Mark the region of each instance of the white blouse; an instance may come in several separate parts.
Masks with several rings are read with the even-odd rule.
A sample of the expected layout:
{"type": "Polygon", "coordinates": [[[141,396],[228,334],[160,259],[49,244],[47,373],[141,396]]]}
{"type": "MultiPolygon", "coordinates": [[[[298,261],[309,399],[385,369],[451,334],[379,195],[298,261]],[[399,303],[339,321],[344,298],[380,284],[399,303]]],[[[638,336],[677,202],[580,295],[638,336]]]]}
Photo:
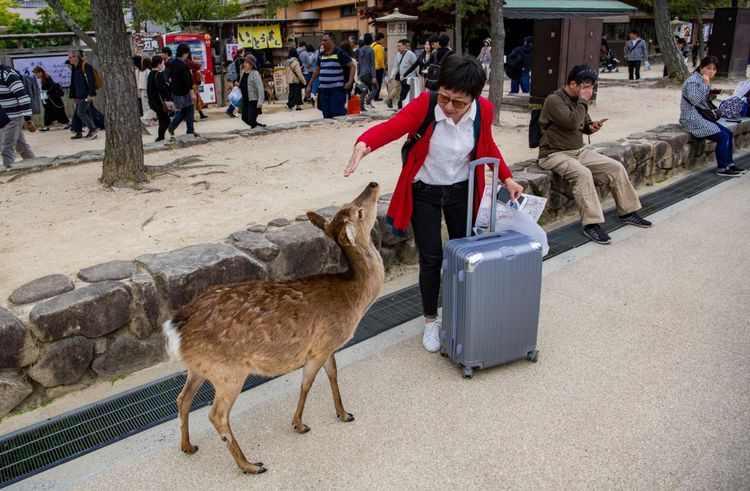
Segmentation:
{"type": "Polygon", "coordinates": [[[469,169],[468,165],[474,145],[474,122],[477,112],[478,101],[476,99],[457,124],[443,112],[439,105],[435,106],[434,114],[436,123],[435,128],[430,140],[428,154],[423,164],[413,180],[431,185],[448,185],[467,180],[469,176],[469,169]]]}

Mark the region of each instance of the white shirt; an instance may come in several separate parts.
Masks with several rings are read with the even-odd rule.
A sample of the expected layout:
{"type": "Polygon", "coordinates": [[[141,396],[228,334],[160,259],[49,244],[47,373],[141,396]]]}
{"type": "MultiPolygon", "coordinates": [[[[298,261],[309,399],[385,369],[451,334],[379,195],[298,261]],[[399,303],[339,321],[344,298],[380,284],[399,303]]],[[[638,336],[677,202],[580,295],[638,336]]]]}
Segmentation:
{"type": "Polygon", "coordinates": [[[443,112],[439,105],[435,106],[434,114],[436,123],[435,128],[430,140],[428,153],[424,163],[419,170],[414,179],[430,185],[448,185],[464,181],[469,178],[469,169],[468,165],[474,145],[474,122],[477,112],[478,101],[475,100],[468,111],[464,114],[457,124],[443,112]]]}

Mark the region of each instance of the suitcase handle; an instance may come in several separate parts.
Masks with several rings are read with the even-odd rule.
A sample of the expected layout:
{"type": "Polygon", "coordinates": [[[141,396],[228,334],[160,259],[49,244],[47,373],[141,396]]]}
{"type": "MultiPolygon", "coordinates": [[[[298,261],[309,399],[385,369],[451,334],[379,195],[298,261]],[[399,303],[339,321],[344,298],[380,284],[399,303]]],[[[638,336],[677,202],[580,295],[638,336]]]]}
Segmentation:
{"type": "MultiPolygon", "coordinates": [[[[471,237],[472,220],[474,200],[474,188],[475,170],[477,166],[489,164],[494,166],[492,185],[492,195],[490,223],[490,233],[495,233],[496,206],[497,200],[498,180],[498,176],[500,160],[495,158],[487,157],[469,162],[469,201],[467,209],[467,214],[466,237],[471,237]]],[[[481,190],[482,196],[485,190],[481,190]]]]}

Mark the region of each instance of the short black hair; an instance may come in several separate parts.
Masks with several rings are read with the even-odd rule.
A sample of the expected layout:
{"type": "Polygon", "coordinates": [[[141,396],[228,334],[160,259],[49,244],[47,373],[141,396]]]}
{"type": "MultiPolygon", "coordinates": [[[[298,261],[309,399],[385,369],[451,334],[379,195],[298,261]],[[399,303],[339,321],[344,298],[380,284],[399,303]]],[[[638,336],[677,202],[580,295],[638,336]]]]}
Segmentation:
{"type": "Polygon", "coordinates": [[[718,71],[719,65],[719,61],[718,57],[709,55],[701,59],[699,66],[697,67],[695,71],[698,72],[703,68],[709,65],[714,65],[714,66],[718,71]]]}
{"type": "Polygon", "coordinates": [[[373,37],[371,33],[370,32],[366,32],[363,37],[365,44],[369,45],[373,43],[373,37]]]}
{"type": "Polygon", "coordinates": [[[305,48],[306,48],[307,44],[303,41],[300,41],[298,45],[298,47],[305,48]]]}
{"type": "Polygon", "coordinates": [[[474,100],[480,96],[486,82],[486,78],[484,70],[476,58],[469,56],[463,56],[456,54],[451,54],[445,58],[441,65],[438,81],[439,86],[446,89],[469,94],[474,100]]]}
{"type": "Polygon", "coordinates": [[[179,58],[186,54],[190,54],[190,46],[184,43],[182,43],[177,46],[176,52],[176,56],[179,58]]]}
{"type": "Polygon", "coordinates": [[[595,84],[598,78],[598,72],[589,66],[590,65],[577,65],[572,68],[567,77],[566,82],[568,85],[573,82],[577,84],[591,83],[595,84]]]}
{"type": "Polygon", "coordinates": [[[407,39],[403,38],[397,41],[397,43],[404,44],[402,45],[407,46],[409,45],[409,41],[407,39]]]}
{"type": "Polygon", "coordinates": [[[288,58],[295,58],[299,59],[299,57],[297,49],[293,47],[290,47],[288,53],[288,58]]]}
{"type": "Polygon", "coordinates": [[[158,55],[155,55],[151,57],[151,61],[152,69],[156,67],[164,61],[162,56],[158,55]]]}
{"type": "Polygon", "coordinates": [[[631,34],[635,34],[637,36],[641,35],[640,34],[638,30],[636,29],[632,29],[628,32],[631,34]]]}
{"type": "Polygon", "coordinates": [[[378,32],[375,37],[375,39],[379,41],[380,40],[385,38],[385,34],[381,32],[378,32]]]}
{"type": "Polygon", "coordinates": [[[438,40],[440,47],[447,47],[449,43],[450,40],[447,34],[441,34],[438,39],[438,40]]]}
{"type": "Polygon", "coordinates": [[[335,45],[336,39],[335,34],[332,32],[329,31],[324,33],[324,36],[328,36],[335,45]]]}
{"type": "Polygon", "coordinates": [[[437,34],[433,34],[429,36],[427,40],[430,44],[431,43],[439,42],[439,37],[437,34]]]}
{"type": "Polygon", "coordinates": [[[166,56],[171,58],[173,55],[171,48],[167,46],[166,45],[163,49],[162,47],[162,53],[168,55],[166,56]]]}

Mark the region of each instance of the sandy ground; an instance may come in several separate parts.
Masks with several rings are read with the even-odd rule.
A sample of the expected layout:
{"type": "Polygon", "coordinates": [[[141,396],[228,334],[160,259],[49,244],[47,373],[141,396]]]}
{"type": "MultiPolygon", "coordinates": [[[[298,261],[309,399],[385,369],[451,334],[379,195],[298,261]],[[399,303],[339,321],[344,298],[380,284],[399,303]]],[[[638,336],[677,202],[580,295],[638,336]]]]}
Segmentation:
{"type": "MultiPolygon", "coordinates": [[[[47,274],[62,273],[74,276],[79,269],[109,260],[134,258],[140,254],[170,250],[195,243],[219,241],[232,232],[279,217],[293,219],[307,210],[345,202],[355,196],[368,181],[378,181],[386,193],[394,188],[400,168],[399,143],[392,144],[365,159],[355,175],[345,179],[342,173],[357,135],[373,124],[337,122],[334,126],[308,128],[203,145],[175,151],[153,153],[146,156],[147,165],[164,164],[182,156],[198,156],[202,161],[152,180],[147,190],[105,189],[97,181],[102,169],[98,163],[48,170],[0,183],[0,305],[21,284],[47,274]]],[[[632,133],[678,120],[680,93],[674,89],[628,87],[601,87],[592,118],[611,118],[592,142],[612,141],[632,133]]],[[[527,148],[528,114],[509,110],[502,113],[502,127],[495,129],[496,140],[508,163],[535,157],[536,152],[527,148]]],[[[103,148],[104,137],[91,141],[70,141],[68,132],[61,130],[27,135],[38,155],[67,154],[90,148],[103,148]]],[[[197,124],[198,132],[215,132],[244,127],[240,119],[228,119],[219,109],[210,112],[210,119],[197,124]]],[[[262,117],[267,124],[320,118],[320,113],[313,109],[291,113],[277,110],[262,117]]],[[[604,77],[622,78],[622,72],[604,77]]],[[[661,73],[659,66],[647,74],[661,73]]]]}

